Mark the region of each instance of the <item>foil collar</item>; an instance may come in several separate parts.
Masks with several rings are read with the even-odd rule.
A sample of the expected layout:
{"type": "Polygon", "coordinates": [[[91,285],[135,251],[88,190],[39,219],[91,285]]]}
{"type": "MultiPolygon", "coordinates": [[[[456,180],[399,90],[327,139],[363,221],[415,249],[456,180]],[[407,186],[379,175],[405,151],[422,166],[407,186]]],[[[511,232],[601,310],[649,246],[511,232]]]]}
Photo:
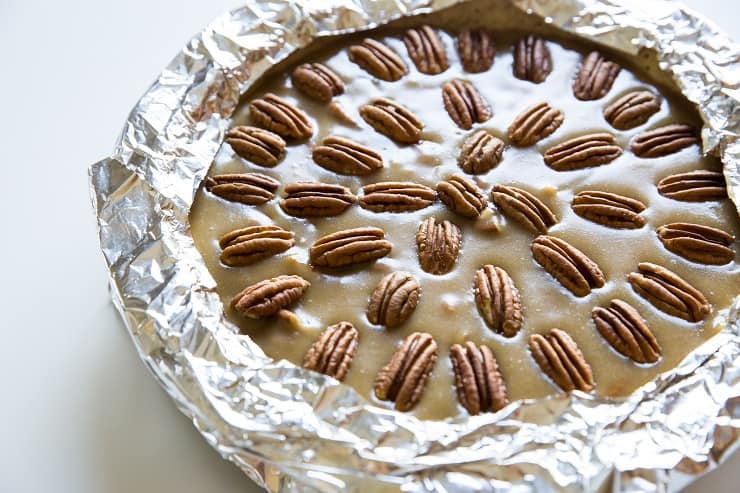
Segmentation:
{"type": "MultiPolygon", "coordinates": [[[[271,491],[587,491],[676,491],[723,460],[740,444],[740,297],[720,315],[721,333],[690,354],[675,370],[664,374],[622,401],[612,402],[582,394],[513,403],[499,413],[430,423],[403,414],[373,407],[348,387],[283,361],[273,361],[225,319],[215,285],[189,235],[188,213],[196,190],[216,154],[239,98],[265,70],[318,37],[370,28],[399,17],[433,12],[461,2],[453,0],[251,0],[243,7],[219,17],[183,49],[131,111],[112,156],[90,167],[91,190],[103,254],[109,270],[112,298],[144,362],[209,443],[256,482],[271,491]]],[[[697,105],[705,124],[702,135],[705,151],[721,156],[731,200],[740,205],[740,122],[739,118],[740,49],[710,22],[672,1],[592,0],[512,0],[513,6],[558,28],[629,54],[650,47],[683,94],[697,105]]]]}

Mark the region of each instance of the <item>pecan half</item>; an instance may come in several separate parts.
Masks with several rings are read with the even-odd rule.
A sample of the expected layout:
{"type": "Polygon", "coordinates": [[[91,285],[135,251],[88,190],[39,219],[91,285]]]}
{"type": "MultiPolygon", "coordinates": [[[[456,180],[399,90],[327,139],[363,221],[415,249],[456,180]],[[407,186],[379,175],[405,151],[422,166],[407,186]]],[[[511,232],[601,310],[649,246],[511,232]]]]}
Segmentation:
{"type": "Polygon", "coordinates": [[[341,78],[330,69],[324,65],[319,63],[307,63],[299,66],[292,71],[292,83],[295,88],[311,98],[321,102],[329,102],[335,96],[342,94],[344,91],[344,84],[341,78]]]}
{"type": "Polygon", "coordinates": [[[646,220],[639,214],[647,208],[641,201],[613,193],[598,191],[582,191],[575,195],[572,202],[572,209],[578,215],[588,220],[608,227],[622,229],[637,229],[645,225],[646,220]]]}
{"type": "Polygon", "coordinates": [[[509,186],[495,185],[492,191],[492,199],[495,205],[507,216],[520,224],[529,231],[536,234],[541,234],[546,233],[549,228],[557,223],[557,219],[550,209],[540,200],[532,194],[522,189],[509,186]]]}
{"type": "Polygon", "coordinates": [[[599,166],[609,163],[621,155],[622,151],[620,147],[614,144],[614,136],[607,133],[596,133],[580,136],[563,142],[548,149],[544,154],[544,160],[547,165],[557,171],[567,171],[599,166]]]}
{"type": "Polygon", "coordinates": [[[596,100],[601,98],[608,93],[621,69],[619,65],[613,62],[606,60],[598,51],[593,51],[586,56],[581,65],[573,85],[573,92],[577,99],[584,100],[596,100]]]}
{"type": "Polygon", "coordinates": [[[279,185],[278,181],[268,176],[258,173],[245,173],[243,174],[223,174],[205,178],[204,182],[206,190],[225,200],[251,205],[258,205],[272,200],[279,185]]]}
{"type": "Polygon", "coordinates": [[[440,199],[449,209],[458,214],[465,217],[472,218],[478,217],[486,208],[487,204],[486,198],[482,190],[473,182],[459,175],[454,175],[438,183],[436,188],[440,199]]]}
{"type": "Polygon", "coordinates": [[[433,189],[424,185],[411,182],[380,182],[363,186],[363,195],[359,200],[359,204],[362,208],[376,212],[407,212],[419,210],[429,206],[437,199],[437,192],[433,189]]]}
{"type": "Polygon", "coordinates": [[[323,331],[304,356],[303,367],[315,371],[322,373],[342,381],[349,370],[358,346],[359,332],[350,322],[339,322],[323,331]]]}
{"type": "Polygon", "coordinates": [[[385,276],[380,282],[372,294],[368,305],[367,314],[368,320],[373,324],[382,325],[388,328],[394,328],[403,324],[413,313],[418,303],[421,292],[421,288],[416,278],[409,273],[396,271],[385,276]]]}
{"type": "Polygon", "coordinates": [[[343,230],[323,236],[312,245],[309,251],[310,261],[314,266],[336,268],[375,260],[389,254],[393,245],[384,238],[384,231],[375,227],[361,227],[343,230]]]}
{"type": "Polygon", "coordinates": [[[413,408],[420,399],[437,359],[437,345],[433,337],[427,333],[415,332],[406,337],[393,355],[389,363],[382,368],[377,375],[374,384],[374,391],[377,398],[395,402],[395,408],[400,411],[407,411],[413,408]]]}
{"type": "Polygon", "coordinates": [[[450,347],[450,358],[453,368],[456,390],[459,401],[471,415],[476,415],[482,412],[495,412],[508,405],[507,389],[496,360],[491,349],[484,345],[477,346],[471,342],[466,342],[464,346],[455,344],[450,347]]]}
{"type": "Polygon", "coordinates": [[[225,135],[225,142],[229,144],[237,155],[255,164],[265,167],[274,167],[281,160],[285,153],[286,142],[278,135],[270,131],[250,126],[238,126],[228,130],[225,135]]]}
{"type": "Polygon", "coordinates": [[[421,223],[416,235],[416,239],[419,261],[422,268],[425,272],[438,275],[447,273],[451,271],[458,257],[461,244],[461,231],[456,225],[448,221],[437,224],[435,218],[431,217],[421,223]]]}
{"type": "Polygon", "coordinates": [[[494,61],[495,51],[495,45],[492,36],[487,30],[480,29],[474,30],[465,30],[458,34],[457,39],[457,48],[460,60],[464,70],[470,73],[480,73],[489,70],[494,61]]]}
{"type": "Polygon", "coordinates": [[[627,303],[618,299],[612,299],[608,308],[600,307],[594,307],[591,314],[592,318],[597,329],[602,336],[616,351],[638,363],[655,363],[660,357],[662,350],[657,340],[639,313],[627,303]]]}
{"type": "Polygon", "coordinates": [[[509,138],[514,145],[521,147],[530,146],[550,135],[558,129],[564,120],[563,113],[559,110],[552,108],[547,102],[542,102],[530,107],[520,114],[515,119],[509,127],[507,133],[509,138]]]}
{"type": "Polygon", "coordinates": [[[631,149],[635,155],[645,158],[655,158],[673,154],[698,142],[694,128],[688,125],[682,124],[672,124],[641,133],[634,138],[631,145],[631,149]]]}
{"type": "Polygon", "coordinates": [[[488,326],[497,333],[507,337],[514,337],[522,327],[523,321],[521,297],[511,278],[505,270],[499,267],[488,264],[476,271],[473,289],[475,301],[479,312],[488,326]]]}
{"type": "Polygon", "coordinates": [[[336,136],[328,136],[322,140],[322,144],[315,147],[312,154],[313,159],[319,166],[339,174],[346,175],[364,176],[383,168],[382,156],[374,150],[348,139],[336,136]]]}
{"type": "Polygon", "coordinates": [[[552,70],[552,66],[550,53],[543,39],[533,35],[529,35],[517,42],[514,51],[514,61],[513,68],[514,74],[518,79],[530,81],[538,84],[544,82],[552,70]]]}
{"type": "Polygon", "coordinates": [[[635,292],[663,312],[691,322],[699,322],[709,313],[710,307],[709,303],[703,294],[675,273],[659,265],[643,262],[638,265],[638,272],[633,272],[628,275],[628,280],[635,292]]]}
{"type": "Polygon", "coordinates": [[[283,210],[288,214],[295,217],[319,217],[336,216],[342,214],[347,208],[356,203],[356,199],[349,189],[340,185],[315,182],[300,182],[290,184],[285,187],[285,197],[280,204],[283,210]]]}
{"type": "Polygon", "coordinates": [[[552,276],[564,287],[570,291],[576,296],[581,297],[588,295],[592,289],[603,287],[605,283],[604,275],[596,263],[579,250],[565,241],[556,237],[541,235],[534,239],[531,244],[531,249],[534,259],[552,276]]]}
{"type": "Polygon", "coordinates": [[[309,138],[313,133],[313,128],[305,113],[288,102],[277,96],[271,93],[267,93],[261,98],[253,100],[249,105],[251,119],[258,125],[278,134],[283,137],[301,140],[309,138]]]}
{"type": "Polygon", "coordinates": [[[392,50],[388,46],[370,38],[366,38],[360,44],[349,47],[349,59],[376,78],[390,82],[396,81],[400,79],[408,73],[408,68],[401,58],[392,50]]]}
{"type": "Polygon", "coordinates": [[[533,357],[544,373],[550,377],[554,383],[567,392],[575,390],[590,392],[595,385],[591,369],[577,345],[567,333],[558,329],[552,329],[547,335],[533,334],[529,340],[529,348],[533,357]]]}
{"type": "Polygon", "coordinates": [[[671,175],[666,177],[659,182],[657,186],[659,193],[664,196],[676,200],[690,202],[714,201],[723,199],[727,197],[725,178],[721,172],[701,170],[671,175]]]}
{"type": "Polygon", "coordinates": [[[297,275],[282,275],[275,278],[266,279],[249,286],[235,296],[231,302],[231,306],[234,310],[247,317],[253,319],[267,318],[276,314],[282,309],[295,302],[300,298],[305,290],[310,286],[309,282],[297,275]]]}
{"type": "Polygon", "coordinates": [[[397,142],[410,144],[419,142],[421,135],[421,131],[424,126],[420,120],[409,110],[403,106],[393,101],[383,98],[374,101],[370,104],[364,105],[360,107],[359,112],[363,119],[378,132],[397,142]]]}
{"type": "Polygon", "coordinates": [[[492,112],[489,106],[471,83],[457,79],[446,83],[442,86],[443,100],[444,107],[451,118],[457,126],[463,129],[470,129],[474,123],[481,123],[486,121],[491,118],[492,112]]]}
{"type": "Polygon", "coordinates": [[[721,265],[731,262],[734,258],[734,252],[730,247],[734,239],[733,236],[722,230],[704,225],[685,223],[673,223],[661,226],[657,230],[658,237],[667,249],[687,259],[695,262],[713,265],[721,265]]]}
{"type": "Polygon", "coordinates": [[[418,28],[413,28],[406,31],[403,38],[405,44],[409,55],[419,72],[432,75],[444,72],[449,66],[444,45],[438,33],[428,25],[424,25],[418,28]]]}
{"type": "Polygon", "coordinates": [[[258,225],[235,230],[225,234],[219,240],[219,244],[222,251],[220,257],[222,263],[229,266],[245,266],[285,251],[293,246],[295,242],[293,233],[275,225],[258,225]]]}
{"type": "Polygon", "coordinates": [[[483,174],[489,171],[498,165],[501,161],[505,145],[503,141],[489,133],[488,131],[482,129],[473,133],[466,138],[462,146],[458,159],[458,166],[465,172],[469,174],[483,174]]]}
{"type": "Polygon", "coordinates": [[[641,90],[628,93],[613,102],[605,108],[603,113],[606,120],[613,128],[620,130],[630,130],[647,122],[649,118],[660,110],[661,104],[660,99],[650,91],[641,90]]]}

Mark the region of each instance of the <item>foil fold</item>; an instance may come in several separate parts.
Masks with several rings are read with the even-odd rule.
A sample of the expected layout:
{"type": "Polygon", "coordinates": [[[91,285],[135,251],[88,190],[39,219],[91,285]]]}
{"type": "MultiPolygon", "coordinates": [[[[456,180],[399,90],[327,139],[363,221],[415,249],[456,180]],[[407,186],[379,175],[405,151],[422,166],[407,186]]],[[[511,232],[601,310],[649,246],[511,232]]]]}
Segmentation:
{"type": "MultiPolygon", "coordinates": [[[[182,50],[132,110],[111,156],[90,167],[91,195],[97,217],[101,249],[110,274],[111,296],[144,363],[212,447],[269,491],[676,491],[724,460],[740,444],[740,297],[720,315],[721,332],[689,355],[676,369],[661,375],[624,400],[609,401],[582,393],[514,403],[498,413],[429,423],[404,414],[373,407],[350,388],[331,379],[265,356],[261,349],[226,320],[214,284],[189,234],[188,213],[194,194],[212,162],[241,96],[268,68],[319,37],[372,28],[395,18],[433,12],[462,2],[458,0],[249,0],[246,5],[215,20],[182,50]]],[[[702,132],[704,151],[721,156],[731,200],[740,205],[740,47],[708,21],[672,1],[594,0],[511,0],[513,6],[563,30],[632,55],[648,47],[684,95],[697,106],[706,125],[702,132]]]]}

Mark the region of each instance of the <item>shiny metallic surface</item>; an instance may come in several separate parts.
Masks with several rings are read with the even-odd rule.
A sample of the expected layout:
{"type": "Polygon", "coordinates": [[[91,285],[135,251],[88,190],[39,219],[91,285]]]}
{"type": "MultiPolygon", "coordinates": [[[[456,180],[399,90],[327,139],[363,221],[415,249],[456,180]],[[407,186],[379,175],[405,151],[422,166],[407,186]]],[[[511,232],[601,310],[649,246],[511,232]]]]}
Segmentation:
{"type": "MultiPolygon", "coordinates": [[[[397,17],[432,12],[459,2],[452,0],[403,0],[251,1],[244,7],[218,18],[182,50],[131,112],[112,156],[90,167],[92,198],[97,215],[102,252],[110,271],[111,295],[141,356],[154,375],[205,438],[225,458],[236,464],[252,479],[271,491],[460,491],[676,491],[726,458],[738,445],[740,419],[740,297],[716,319],[723,331],[693,352],[674,371],[668,372],[621,401],[605,400],[581,393],[539,400],[514,402],[499,413],[432,423],[372,406],[348,387],[284,361],[273,361],[226,319],[214,283],[189,235],[188,213],[195,192],[218,149],[239,98],[267,68],[321,36],[371,27],[397,17]]],[[[633,55],[642,47],[654,50],[661,68],[668,70],[680,91],[698,107],[705,124],[702,134],[704,150],[721,156],[732,200],[740,205],[740,122],[737,117],[740,77],[740,49],[710,23],[670,1],[513,0],[515,7],[547,20],[554,26],[633,55]]]]}

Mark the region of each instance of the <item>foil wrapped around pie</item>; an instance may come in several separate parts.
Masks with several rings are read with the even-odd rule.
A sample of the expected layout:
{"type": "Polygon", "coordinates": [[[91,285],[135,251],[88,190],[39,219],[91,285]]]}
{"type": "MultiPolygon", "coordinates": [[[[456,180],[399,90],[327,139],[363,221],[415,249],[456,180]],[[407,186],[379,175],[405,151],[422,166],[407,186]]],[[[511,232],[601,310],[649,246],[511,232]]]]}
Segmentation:
{"type": "Polygon", "coordinates": [[[675,491],[724,460],[738,445],[740,381],[740,295],[715,318],[722,331],[687,356],[676,369],[663,374],[624,399],[607,400],[579,392],[538,400],[517,401],[498,413],[426,422],[409,415],[375,407],[347,386],[284,361],[274,361],[224,317],[222,303],[189,231],[188,216],[194,195],[221,144],[239,100],[267,69],[304,47],[333,35],[374,28],[391,21],[435,12],[461,4],[472,14],[488,11],[494,29],[507,27],[501,21],[512,15],[532,29],[593,40],[629,56],[646,55],[646,70],[676,86],[698,109],[704,122],[703,151],[721,157],[731,200],[740,205],[740,124],[737,120],[740,48],[704,19],[670,1],[460,1],[254,0],[216,20],[182,50],[131,112],[112,156],[90,167],[91,182],[103,253],[109,270],[112,297],[144,362],[207,441],[260,485],[272,491],[501,491],[675,491]]]}

